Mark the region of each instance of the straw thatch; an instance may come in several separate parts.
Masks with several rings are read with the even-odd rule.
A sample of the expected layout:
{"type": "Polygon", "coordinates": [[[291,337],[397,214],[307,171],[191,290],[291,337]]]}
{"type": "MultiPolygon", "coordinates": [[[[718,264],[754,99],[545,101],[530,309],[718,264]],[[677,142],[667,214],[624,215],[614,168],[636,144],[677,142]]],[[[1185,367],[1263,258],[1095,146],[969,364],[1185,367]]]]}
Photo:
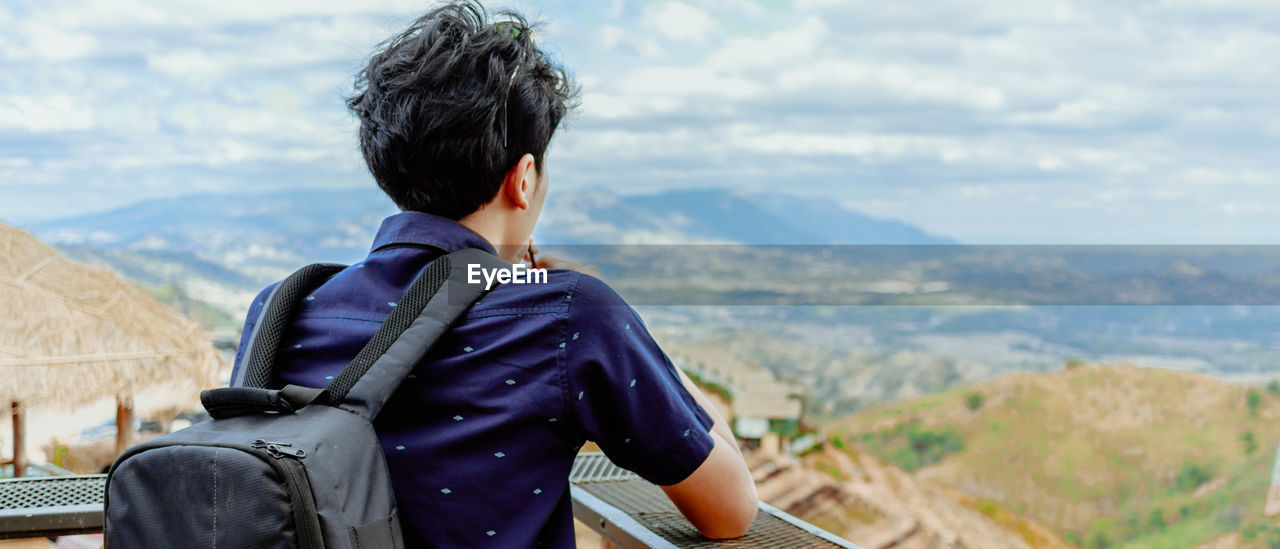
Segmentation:
{"type": "Polygon", "coordinates": [[[187,390],[215,385],[219,360],[209,340],[195,323],[105,269],[67,261],[27,232],[0,224],[0,402],[18,401],[30,406],[57,405],[69,407],[113,396],[126,402],[144,390],[187,390]]]}

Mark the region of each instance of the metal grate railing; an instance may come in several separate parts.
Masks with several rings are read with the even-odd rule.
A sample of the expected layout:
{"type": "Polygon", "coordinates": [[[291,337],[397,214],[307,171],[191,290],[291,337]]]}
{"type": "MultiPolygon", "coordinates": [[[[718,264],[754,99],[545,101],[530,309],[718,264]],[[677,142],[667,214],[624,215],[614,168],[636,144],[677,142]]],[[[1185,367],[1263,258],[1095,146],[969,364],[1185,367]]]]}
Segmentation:
{"type": "Polygon", "coordinates": [[[760,511],[747,534],[739,538],[728,540],[711,540],[700,535],[659,488],[616,466],[601,453],[586,453],[578,456],[571,477],[575,516],[615,545],[624,549],[641,548],[829,548],[858,549],[855,545],[764,503],[760,503],[760,511]]]}
{"type": "Polygon", "coordinates": [[[101,532],[103,525],[103,500],[106,475],[28,477],[13,479],[0,479],[0,539],[35,537],[101,532]]]}
{"type": "Polygon", "coordinates": [[[46,477],[27,477],[15,479],[0,479],[0,510],[55,507],[72,505],[95,504],[101,505],[103,500],[106,475],[85,475],[81,476],[46,477]]]}
{"type": "MultiPolygon", "coordinates": [[[[723,548],[747,549],[766,548],[832,548],[859,549],[855,545],[764,503],[749,532],[741,538],[715,541],[702,537],[680,513],[660,489],[612,463],[602,453],[583,453],[576,458],[570,474],[571,490],[575,517],[595,530],[612,543],[624,549],[723,548]]],[[[38,537],[101,532],[103,525],[102,507],[106,475],[33,477],[0,480],[0,539],[38,537]]]]}
{"type": "Polygon", "coordinates": [[[609,481],[619,481],[639,479],[638,475],[630,471],[617,466],[601,452],[585,452],[577,455],[572,467],[569,478],[570,483],[602,482],[609,481]]]}

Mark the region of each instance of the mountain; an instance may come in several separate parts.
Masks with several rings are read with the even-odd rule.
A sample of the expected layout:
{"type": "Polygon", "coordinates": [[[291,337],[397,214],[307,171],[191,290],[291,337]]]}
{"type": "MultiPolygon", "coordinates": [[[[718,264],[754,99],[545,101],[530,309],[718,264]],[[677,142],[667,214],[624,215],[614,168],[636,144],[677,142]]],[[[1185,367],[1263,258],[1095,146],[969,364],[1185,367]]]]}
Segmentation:
{"type": "Polygon", "coordinates": [[[931,244],[953,243],[946,239],[932,236],[917,228],[900,222],[877,219],[818,198],[792,196],[779,193],[747,194],[721,189],[669,190],[660,194],[623,196],[600,190],[591,190],[551,196],[537,234],[540,241],[564,244],[657,244],[720,243],[775,244],[931,244]]]}
{"type": "MultiPolygon", "coordinates": [[[[321,261],[349,263],[363,258],[381,219],[397,210],[381,192],[373,188],[350,190],[300,190],[249,195],[200,194],[146,201],[109,211],[30,224],[27,228],[76,259],[107,265],[149,287],[172,285],[194,298],[208,302],[238,317],[256,290],[307,263],[321,261]]],[[[787,211],[772,211],[763,199],[716,188],[624,197],[600,190],[552,194],[535,235],[543,244],[694,243],[828,243],[833,230],[860,226],[850,220],[869,219],[856,212],[831,209],[815,200],[798,198],[787,202],[795,213],[809,200],[811,211],[831,214],[830,220],[814,218],[786,219],[787,211]]],[[[900,233],[876,232],[874,222],[852,237],[860,241],[887,242],[900,237],[900,233]]]]}
{"type": "Polygon", "coordinates": [[[753,195],[751,199],[774,217],[798,223],[805,223],[805,230],[811,232],[820,242],[838,244],[893,244],[897,245],[928,244],[957,244],[953,240],[929,234],[919,228],[899,221],[875,218],[841,206],[835,202],[774,192],[753,195]]]}
{"type": "MultiPolygon", "coordinates": [[[[637,240],[673,243],[714,242],[761,244],[828,244],[833,243],[932,244],[949,242],[902,223],[875,219],[816,198],[794,197],[780,194],[748,195],[722,189],[670,190],[659,194],[622,196],[598,189],[552,195],[537,230],[548,243],[626,243],[637,240]]],[[[369,243],[346,238],[373,232],[379,219],[396,211],[394,205],[376,189],[351,190],[302,190],[245,196],[202,194],[147,201],[109,211],[34,223],[27,227],[45,240],[60,244],[83,244],[109,248],[185,248],[200,251],[236,240],[235,236],[282,235],[297,251],[346,254],[369,243]]]]}
{"type": "Polygon", "coordinates": [[[1280,436],[1280,386],[1273,392],[1230,385],[1194,374],[1126,365],[1078,366],[1055,372],[1013,374],[975,385],[866,410],[826,426],[828,436],[912,470],[919,481],[951,489],[1047,525],[1082,547],[1192,547],[1219,539],[1233,539],[1245,548],[1280,542],[1280,533],[1263,514],[1275,448],[1280,436]]]}
{"type": "Polygon", "coordinates": [[[380,219],[396,210],[389,200],[376,191],[334,190],[310,190],[303,192],[275,193],[247,196],[204,194],[146,201],[104,212],[31,224],[29,229],[73,259],[107,266],[129,278],[153,289],[172,285],[183,294],[216,307],[239,319],[251,299],[265,284],[278,279],[302,265],[320,261],[350,262],[364,255],[380,219]]]}

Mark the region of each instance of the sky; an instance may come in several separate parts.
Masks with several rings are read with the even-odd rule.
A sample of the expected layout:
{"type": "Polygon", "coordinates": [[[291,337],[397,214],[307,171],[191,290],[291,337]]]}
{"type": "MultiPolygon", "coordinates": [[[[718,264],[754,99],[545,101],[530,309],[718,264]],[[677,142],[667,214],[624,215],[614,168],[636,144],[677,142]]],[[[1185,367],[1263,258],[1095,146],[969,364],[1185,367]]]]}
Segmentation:
{"type": "MultiPolygon", "coordinates": [[[[582,104],[556,135],[547,161],[555,194],[596,187],[627,195],[682,188],[723,187],[746,192],[777,191],[819,197],[876,216],[898,219],[967,243],[1133,243],[1200,244],[1280,243],[1280,64],[1280,3],[1273,0],[1027,1],[722,0],[649,2],[550,0],[507,4],[545,22],[535,39],[572,71],[582,88],[582,104]]],[[[374,187],[358,153],[355,122],[342,103],[355,73],[377,43],[403,28],[431,4],[418,1],[273,1],[2,0],[0,9],[0,218],[13,224],[83,214],[151,198],[210,192],[240,194],[282,189],[374,187]]]]}

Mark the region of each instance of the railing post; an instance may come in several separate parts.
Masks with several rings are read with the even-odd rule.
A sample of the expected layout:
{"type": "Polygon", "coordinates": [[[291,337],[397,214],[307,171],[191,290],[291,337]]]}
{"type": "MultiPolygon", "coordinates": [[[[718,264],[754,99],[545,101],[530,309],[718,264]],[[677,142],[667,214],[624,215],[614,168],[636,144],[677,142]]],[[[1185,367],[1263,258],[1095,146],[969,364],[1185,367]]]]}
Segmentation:
{"type": "Polygon", "coordinates": [[[117,405],[116,420],[117,432],[115,450],[115,455],[119,456],[128,448],[133,445],[133,416],[132,399],[127,399],[117,398],[117,405]]]}
{"type": "Polygon", "coordinates": [[[13,475],[15,478],[24,476],[26,467],[24,421],[22,406],[18,401],[11,402],[12,422],[13,446],[13,475]]]}

